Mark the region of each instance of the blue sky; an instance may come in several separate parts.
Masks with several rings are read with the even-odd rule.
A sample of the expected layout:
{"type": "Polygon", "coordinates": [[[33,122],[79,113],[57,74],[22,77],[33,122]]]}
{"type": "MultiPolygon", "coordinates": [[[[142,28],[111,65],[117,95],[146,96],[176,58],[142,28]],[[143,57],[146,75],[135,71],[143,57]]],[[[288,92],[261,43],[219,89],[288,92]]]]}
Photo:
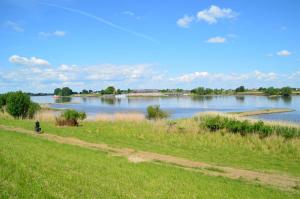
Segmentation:
{"type": "Polygon", "coordinates": [[[264,86],[285,86],[300,87],[300,11],[300,0],[255,0],[251,1],[233,0],[221,0],[217,1],[203,0],[167,0],[163,1],[157,0],[92,0],[88,1],[78,0],[1,0],[0,5],[0,92],[15,90],[38,92],[50,92],[56,87],[68,86],[78,91],[85,89],[99,90],[109,85],[124,89],[131,88],[175,88],[179,87],[189,89],[199,86],[225,88],[234,88],[240,85],[244,85],[249,88],[264,86]]]}

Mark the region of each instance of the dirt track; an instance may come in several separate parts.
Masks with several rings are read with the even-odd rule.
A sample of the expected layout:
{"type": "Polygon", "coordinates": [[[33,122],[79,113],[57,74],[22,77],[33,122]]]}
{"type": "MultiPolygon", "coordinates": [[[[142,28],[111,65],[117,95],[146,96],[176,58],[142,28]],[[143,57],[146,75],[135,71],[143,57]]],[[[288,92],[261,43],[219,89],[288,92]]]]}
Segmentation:
{"type": "Polygon", "coordinates": [[[266,185],[274,186],[283,190],[293,191],[297,190],[295,188],[300,186],[300,178],[296,177],[289,176],[284,174],[272,173],[266,173],[257,171],[253,171],[242,169],[227,167],[219,166],[203,162],[193,161],[186,159],[178,157],[149,152],[137,151],[133,149],[127,148],[117,148],[109,146],[105,144],[99,144],[87,142],[76,138],[68,137],[64,137],[45,133],[41,134],[37,134],[33,131],[27,130],[22,128],[8,127],[10,126],[0,125],[0,129],[2,129],[14,132],[28,134],[37,137],[46,139],[60,143],[73,145],[91,149],[104,151],[109,153],[113,155],[125,157],[131,162],[136,163],[142,162],[165,163],[174,166],[180,167],[184,169],[189,170],[196,172],[200,172],[207,175],[216,176],[220,176],[227,177],[233,179],[242,179],[246,181],[258,183],[266,185]]]}

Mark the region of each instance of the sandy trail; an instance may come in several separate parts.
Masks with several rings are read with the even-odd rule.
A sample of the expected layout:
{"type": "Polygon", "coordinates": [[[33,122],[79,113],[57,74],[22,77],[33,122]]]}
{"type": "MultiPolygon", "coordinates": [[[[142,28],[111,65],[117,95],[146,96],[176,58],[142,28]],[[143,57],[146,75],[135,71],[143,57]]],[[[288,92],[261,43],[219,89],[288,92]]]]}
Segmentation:
{"type": "Polygon", "coordinates": [[[200,172],[207,175],[216,176],[221,176],[233,179],[241,179],[246,181],[253,182],[276,187],[282,190],[292,191],[296,191],[300,184],[300,177],[295,177],[289,176],[285,174],[273,173],[269,173],[236,168],[219,166],[204,162],[194,161],[179,157],[149,152],[141,151],[137,151],[133,149],[127,148],[118,148],[109,146],[106,144],[92,143],[81,140],[76,138],[70,137],[64,137],[45,133],[41,134],[37,134],[33,131],[27,130],[22,128],[8,127],[10,126],[0,125],[0,129],[2,129],[14,132],[28,134],[37,137],[42,138],[64,144],[68,144],[82,147],[96,150],[100,150],[108,153],[113,155],[125,157],[131,162],[136,163],[142,162],[165,163],[170,165],[179,167],[196,172],[200,172]]]}

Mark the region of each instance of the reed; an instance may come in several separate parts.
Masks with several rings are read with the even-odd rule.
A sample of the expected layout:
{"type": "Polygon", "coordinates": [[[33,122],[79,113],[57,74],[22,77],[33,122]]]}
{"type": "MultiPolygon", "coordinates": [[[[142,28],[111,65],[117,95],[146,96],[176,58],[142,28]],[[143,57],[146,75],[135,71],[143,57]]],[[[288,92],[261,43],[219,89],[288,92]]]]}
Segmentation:
{"type": "Polygon", "coordinates": [[[98,114],[95,116],[89,118],[90,121],[144,121],[145,119],[145,115],[141,113],[115,113],[113,114],[98,114]]]}
{"type": "Polygon", "coordinates": [[[43,109],[39,111],[35,114],[34,118],[35,120],[44,121],[55,121],[55,117],[60,113],[58,111],[50,110],[51,109],[47,110],[43,109]]]}

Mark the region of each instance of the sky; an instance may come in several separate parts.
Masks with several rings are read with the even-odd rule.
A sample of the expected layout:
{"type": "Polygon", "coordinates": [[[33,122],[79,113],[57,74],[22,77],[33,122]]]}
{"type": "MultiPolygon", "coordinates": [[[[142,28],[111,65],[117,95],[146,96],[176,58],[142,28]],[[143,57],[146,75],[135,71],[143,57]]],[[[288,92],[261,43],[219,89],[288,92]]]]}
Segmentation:
{"type": "Polygon", "coordinates": [[[212,88],[235,88],[241,85],[251,88],[275,86],[280,87],[285,86],[300,87],[300,0],[254,0],[250,1],[232,0],[116,0],[0,0],[0,92],[20,90],[28,92],[52,92],[54,88],[67,86],[78,92],[84,89],[100,90],[111,85],[121,89],[166,88],[179,88],[190,89],[201,86],[212,88]]]}

